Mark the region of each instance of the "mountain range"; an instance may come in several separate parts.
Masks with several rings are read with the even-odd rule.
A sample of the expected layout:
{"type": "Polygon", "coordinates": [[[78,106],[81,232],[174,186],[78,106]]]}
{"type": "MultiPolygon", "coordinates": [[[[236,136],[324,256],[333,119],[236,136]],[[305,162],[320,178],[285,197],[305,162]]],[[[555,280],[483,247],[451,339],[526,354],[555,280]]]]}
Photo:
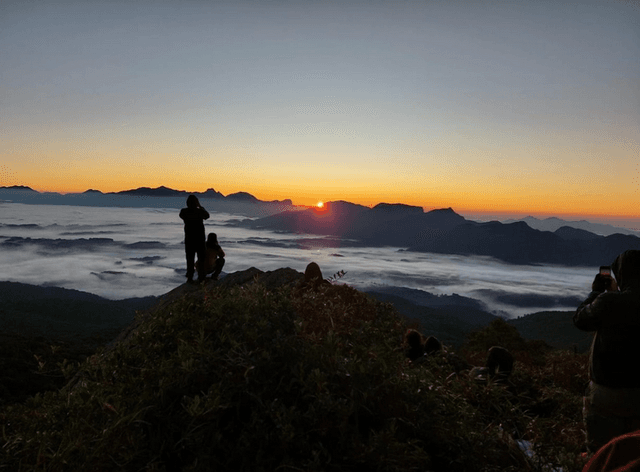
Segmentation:
{"type": "Polygon", "coordinates": [[[104,193],[98,190],[89,189],[81,193],[72,193],[62,194],[54,192],[39,192],[27,186],[4,186],[0,188],[0,192],[25,192],[33,195],[56,196],[63,196],[71,198],[83,195],[88,196],[107,196],[114,195],[140,197],[179,197],[184,199],[192,193],[200,199],[226,199],[256,203],[278,203],[286,205],[293,205],[291,199],[267,201],[262,201],[247,192],[237,192],[226,196],[212,188],[210,188],[204,192],[191,192],[180,190],[176,190],[163,186],[155,188],[145,187],[116,192],[110,192],[104,193]]]}
{"type": "Polygon", "coordinates": [[[595,266],[609,264],[620,253],[628,249],[640,249],[640,238],[634,235],[617,233],[605,236],[569,226],[562,226],[553,232],[534,229],[523,221],[504,223],[496,221],[484,222],[471,221],[456,213],[450,208],[424,212],[421,207],[381,204],[372,208],[341,201],[327,203],[323,209],[310,208],[303,211],[287,211],[257,219],[240,221],[238,225],[251,228],[297,233],[322,235],[357,241],[367,246],[395,246],[407,251],[462,255],[490,256],[509,263],[520,264],[553,264],[575,266],[595,266]]]}
{"type": "MultiPolygon", "coordinates": [[[[295,207],[290,199],[279,201],[262,201],[244,191],[225,196],[211,188],[204,192],[194,192],[210,210],[239,213],[252,218],[236,221],[236,225],[248,228],[324,236],[323,245],[389,246],[408,251],[461,255],[489,256],[513,264],[554,264],[576,266],[596,266],[608,264],[620,253],[628,249],[640,249],[640,238],[632,231],[584,221],[569,222],[555,218],[544,220],[528,217],[521,221],[500,221],[479,222],[466,219],[450,208],[425,211],[421,207],[402,204],[380,203],[372,208],[344,201],[327,202],[322,208],[295,207]]],[[[181,208],[190,192],[162,187],[156,188],[143,187],[119,192],[105,193],[92,189],[76,194],[41,193],[24,186],[0,187],[0,197],[13,202],[43,204],[66,204],[100,206],[117,206],[181,208]]]]}
{"type": "Polygon", "coordinates": [[[39,192],[26,186],[5,186],[0,188],[0,202],[11,203],[90,206],[101,207],[115,207],[138,208],[145,207],[168,208],[181,208],[185,206],[187,195],[195,194],[207,209],[214,205],[216,211],[241,214],[250,217],[259,217],[297,208],[290,199],[267,201],[260,200],[247,192],[239,192],[230,194],[226,196],[212,188],[202,192],[189,192],[181,190],[176,190],[163,186],[155,188],[143,187],[117,192],[104,193],[98,190],[90,189],[81,193],[72,193],[62,194],[54,192],[39,192]]]}

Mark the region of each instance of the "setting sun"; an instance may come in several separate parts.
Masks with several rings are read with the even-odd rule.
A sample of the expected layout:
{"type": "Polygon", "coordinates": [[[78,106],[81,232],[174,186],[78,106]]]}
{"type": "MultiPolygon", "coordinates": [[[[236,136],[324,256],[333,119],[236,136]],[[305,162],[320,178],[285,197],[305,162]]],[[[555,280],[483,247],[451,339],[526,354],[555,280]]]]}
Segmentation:
{"type": "Polygon", "coordinates": [[[317,203],[317,207],[319,208],[323,208],[324,206],[324,202],[321,201],[317,203]]]}

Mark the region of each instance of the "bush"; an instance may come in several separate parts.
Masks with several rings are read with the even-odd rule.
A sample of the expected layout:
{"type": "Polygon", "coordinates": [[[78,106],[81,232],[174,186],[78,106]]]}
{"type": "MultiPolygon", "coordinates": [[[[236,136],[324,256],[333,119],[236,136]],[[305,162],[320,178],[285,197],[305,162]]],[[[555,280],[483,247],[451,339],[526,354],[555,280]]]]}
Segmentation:
{"type": "MultiPolygon", "coordinates": [[[[511,388],[496,384],[478,385],[463,372],[455,375],[445,356],[436,356],[419,365],[410,362],[399,348],[405,327],[391,305],[378,303],[348,286],[322,286],[317,290],[267,289],[260,284],[226,289],[205,287],[138,317],[135,329],[112,348],[99,351],[78,367],[62,366],[72,380],[60,391],[39,394],[23,404],[7,405],[0,413],[4,426],[1,465],[8,470],[333,470],[439,470],[462,471],[521,470],[531,466],[514,442],[518,437],[552,444],[560,433],[554,429],[545,436],[538,426],[545,417],[532,415],[530,408],[550,397],[558,416],[554,424],[558,427],[566,415],[577,415],[571,403],[577,396],[562,389],[575,387],[578,365],[551,373],[532,366],[530,374],[551,379],[533,399],[526,396],[539,386],[520,369],[511,388]]],[[[562,443],[557,443],[556,457],[567,452],[562,443]]]]}

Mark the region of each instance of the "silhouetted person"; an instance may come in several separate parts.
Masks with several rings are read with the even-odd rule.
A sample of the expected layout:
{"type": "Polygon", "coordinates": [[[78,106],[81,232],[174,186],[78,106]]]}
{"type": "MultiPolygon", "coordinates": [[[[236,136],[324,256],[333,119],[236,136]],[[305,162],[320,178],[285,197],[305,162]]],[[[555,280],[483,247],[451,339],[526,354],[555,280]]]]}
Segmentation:
{"type": "MultiPolygon", "coordinates": [[[[204,220],[209,219],[209,214],[205,209],[201,207],[196,195],[189,195],[186,202],[187,207],[182,209],[179,214],[180,218],[184,221],[185,241],[185,249],[187,265],[187,271],[186,275],[188,282],[192,282],[195,269],[195,256],[197,253],[199,261],[204,261],[206,257],[204,220]]],[[[198,273],[198,280],[203,281],[206,274],[198,273]]]]}
{"type": "Polygon", "coordinates": [[[323,285],[331,285],[331,283],[324,279],[320,268],[318,264],[314,262],[310,262],[307,266],[305,270],[304,277],[299,284],[297,290],[301,290],[309,288],[316,289],[323,285]]]}
{"type": "Polygon", "coordinates": [[[583,413],[587,432],[587,445],[591,451],[595,451],[613,438],[640,429],[640,250],[628,250],[618,256],[611,267],[615,280],[609,275],[597,274],[592,284],[592,291],[588,297],[578,308],[573,318],[574,325],[581,330],[596,332],[591,346],[590,365],[590,384],[585,396],[583,413]]]}
{"type": "Polygon", "coordinates": [[[432,355],[442,351],[443,349],[442,343],[434,336],[428,336],[424,343],[424,350],[427,355],[432,355]]]}
{"type": "Polygon", "coordinates": [[[472,368],[469,374],[471,378],[478,382],[483,384],[491,380],[495,381],[499,383],[504,381],[512,374],[514,361],[512,354],[505,348],[498,346],[492,346],[487,352],[486,362],[484,367],[476,367],[472,368]]]}
{"type": "Polygon", "coordinates": [[[499,380],[504,380],[510,376],[513,370],[514,359],[510,352],[505,348],[498,346],[493,346],[488,351],[486,363],[489,378],[499,380]]]}
{"type": "Polygon", "coordinates": [[[409,329],[405,335],[405,341],[407,346],[405,350],[405,354],[410,360],[415,361],[422,359],[425,353],[424,346],[422,342],[422,337],[421,333],[413,329],[409,329]]]}
{"type": "Polygon", "coordinates": [[[209,233],[205,246],[206,250],[206,255],[204,259],[198,259],[198,270],[199,274],[203,274],[203,278],[208,274],[212,272],[211,279],[217,280],[219,275],[220,274],[225,263],[225,254],[218,242],[216,233],[209,233]]]}

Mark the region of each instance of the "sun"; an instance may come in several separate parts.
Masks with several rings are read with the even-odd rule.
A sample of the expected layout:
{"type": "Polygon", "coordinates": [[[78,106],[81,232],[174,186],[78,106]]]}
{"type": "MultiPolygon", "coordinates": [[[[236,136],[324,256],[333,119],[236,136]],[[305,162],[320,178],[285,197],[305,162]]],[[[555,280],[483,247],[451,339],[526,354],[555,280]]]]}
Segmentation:
{"type": "Polygon", "coordinates": [[[320,201],[319,201],[316,206],[319,208],[323,208],[324,206],[324,202],[320,201]]]}

